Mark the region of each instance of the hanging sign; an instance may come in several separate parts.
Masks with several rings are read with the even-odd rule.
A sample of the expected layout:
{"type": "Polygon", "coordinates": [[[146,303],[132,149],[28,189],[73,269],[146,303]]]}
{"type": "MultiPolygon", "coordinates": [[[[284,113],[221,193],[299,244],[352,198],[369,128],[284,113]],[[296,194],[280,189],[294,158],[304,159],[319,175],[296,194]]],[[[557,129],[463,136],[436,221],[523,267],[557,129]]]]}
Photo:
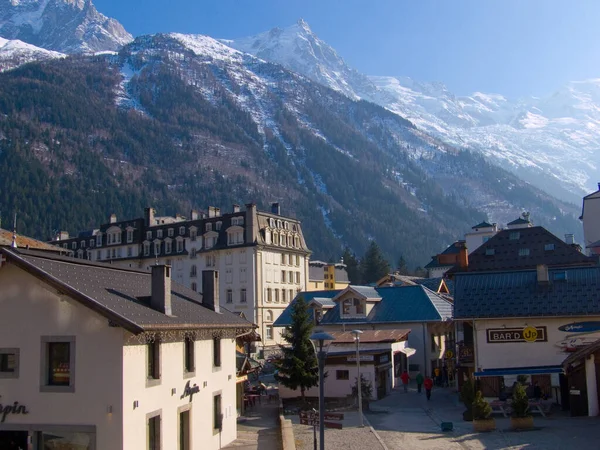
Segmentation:
{"type": "Polygon", "coordinates": [[[582,333],[595,332],[600,331],[600,321],[588,321],[584,322],[577,322],[564,325],[559,327],[559,331],[574,333],[582,333]]]}
{"type": "Polygon", "coordinates": [[[507,343],[530,342],[547,342],[547,334],[545,326],[532,327],[531,325],[524,328],[511,328],[489,329],[486,330],[487,338],[487,343],[507,343]]]}

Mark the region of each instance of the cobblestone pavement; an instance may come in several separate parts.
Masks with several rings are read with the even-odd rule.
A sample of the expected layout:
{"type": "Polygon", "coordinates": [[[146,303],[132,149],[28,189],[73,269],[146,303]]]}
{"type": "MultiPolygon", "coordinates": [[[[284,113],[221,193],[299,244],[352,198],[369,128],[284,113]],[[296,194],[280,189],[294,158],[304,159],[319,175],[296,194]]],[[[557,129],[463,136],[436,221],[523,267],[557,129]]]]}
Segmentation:
{"type": "Polygon", "coordinates": [[[281,445],[280,430],[278,422],[278,401],[273,401],[269,403],[263,401],[263,403],[248,410],[244,421],[238,423],[237,439],[232,443],[225,447],[226,449],[245,450],[281,450],[281,445]]]}
{"type": "Polygon", "coordinates": [[[497,431],[485,433],[473,433],[472,424],[462,420],[463,405],[458,404],[458,395],[449,388],[440,388],[433,391],[431,401],[427,401],[424,394],[418,394],[414,388],[406,394],[395,389],[391,395],[379,401],[371,403],[372,412],[367,413],[368,419],[389,450],[411,449],[420,450],[483,450],[501,449],[522,450],[549,450],[571,448],[579,450],[600,449],[600,418],[571,418],[558,411],[546,418],[534,415],[535,430],[516,432],[510,430],[510,419],[495,415],[497,431]],[[440,426],[442,421],[453,422],[454,432],[442,432],[440,426]]]}
{"type": "MultiPolygon", "coordinates": [[[[335,429],[325,429],[325,448],[333,450],[341,449],[346,450],[383,450],[384,448],[367,424],[363,427],[359,427],[359,417],[357,411],[344,411],[343,429],[339,430],[335,429]]],[[[313,427],[299,424],[299,416],[286,416],[286,418],[292,420],[297,450],[313,450],[313,427]]],[[[317,443],[319,438],[319,431],[317,428],[317,443]]]]}

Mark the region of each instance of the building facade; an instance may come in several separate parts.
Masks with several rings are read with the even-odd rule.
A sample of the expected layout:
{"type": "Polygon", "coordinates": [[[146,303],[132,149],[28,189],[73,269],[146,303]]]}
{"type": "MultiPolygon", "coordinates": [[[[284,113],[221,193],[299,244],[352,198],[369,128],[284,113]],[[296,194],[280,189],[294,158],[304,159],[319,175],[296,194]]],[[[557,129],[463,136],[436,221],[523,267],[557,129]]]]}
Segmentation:
{"type": "Polygon", "coordinates": [[[582,214],[580,218],[583,222],[584,240],[584,248],[586,248],[589,255],[600,255],[600,182],[598,185],[599,190],[584,197],[583,201],[582,214]]]}
{"type": "MultiPolygon", "coordinates": [[[[151,273],[79,261],[42,252],[0,249],[0,303],[4,320],[0,335],[0,402],[3,406],[0,424],[0,448],[101,450],[106,449],[218,449],[237,438],[235,337],[252,331],[253,324],[219,308],[214,300],[171,282],[169,266],[155,266],[151,273]]],[[[205,290],[215,294],[216,272],[207,272],[205,290]]]]}
{"type": "Polygon", "coordinates": [[[306,290],[311,291],[330,290],[343,289],[350,284],[345,264],[343,262],[337,263],[326,263],[322,261],[309,261],[309,281],[306,290]]]}
{"type": "Polygon", "coordinates": [[[62,232],[53,244],[69,249],[79,258],[115,264],[120,266],[146,269],[155,263],[172,265],[173,279],[195,291],[202,292],[200,276],[203,270],[218,270],[221,275],[219,283],[221,305],[233,312],[244,313],[245,317],[258,325],[258,331],[262,337],[261,345],[266,352],[281,342],[280,330],[273,328],[273,323],[298,292],[307,289],[310,251],[307,246],[298,220],[281,215],[279,205],[274,203],[271,212],[258,211],[255,204],[247,204],[244,209],[235,204],[230,213],[222,214],[220,208],[210,207],[205,215],[192,211],[189,218],[178,215],[174,217],[157,216],[152,208],[147,208],[143,218],[120,221],[113,214],[109,222],[92,231],[81,233],[75,239],[62,232]]]}

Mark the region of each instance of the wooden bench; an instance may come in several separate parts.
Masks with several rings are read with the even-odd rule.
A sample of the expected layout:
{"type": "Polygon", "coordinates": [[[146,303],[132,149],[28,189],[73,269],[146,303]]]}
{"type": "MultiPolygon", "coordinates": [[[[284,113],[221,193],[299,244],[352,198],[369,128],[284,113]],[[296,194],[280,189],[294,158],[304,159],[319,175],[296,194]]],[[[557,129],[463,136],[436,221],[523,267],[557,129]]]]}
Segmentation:
{"type": "Polygon", "coordinates": [[[507,406],[508,406],[506,402],[498,400],[489,403],[492,409],[492,414],[496,413],[500,413],[505,417],[507,417],[508,410],[507,406]]]}
{"type": "Polygon", "coordinates": [[[538,401],[531,401],[530,399],[529,404],[529,411],[532,413],[538,413],[542,415],[544,417],[546,417],[545,413],[543,409],[543,405],[542,402],[538,401]]]}

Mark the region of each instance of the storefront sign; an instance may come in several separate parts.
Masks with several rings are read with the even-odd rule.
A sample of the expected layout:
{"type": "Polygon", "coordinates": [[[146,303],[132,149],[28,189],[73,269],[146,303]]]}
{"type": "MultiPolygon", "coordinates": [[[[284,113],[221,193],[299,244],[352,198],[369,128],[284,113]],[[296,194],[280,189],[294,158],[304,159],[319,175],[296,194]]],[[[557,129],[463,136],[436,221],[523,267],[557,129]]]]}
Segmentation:
{"type": "Polygon", "coordinates": [[[12,414],[13,415],[19,415],[19,414],[23,415],[30,414],[25,405],[19,405],[19,403],[15,401],[12,405],[4,405],[0,404],[0,423],[5,422],[7,416],[12,414]]]}
{"type": "Polygon", "coordinates": [[[547,334],[545,326],[532,327],[531,325],[524,328],[512,328],[490,329],[486,330],[488,343],[506,343],[529,342],[547,342],[547,334]]]}
{"type": "Polygon", "coordinates": [[[579,322],[567,324],[559,327],[559,331],[574,333],[584,333],[595,332],[600,331],[600,321],[588,321],[584,322],[579,322]]]}
{"type": "MultiPolygon", "coordinates": [[[[374,361],[374,355],[360,355],[360,361],[363,362],[370,362],[374,361]]],[[[347,358],[347,362],[356,362],[356,356],[348,356],[347,358]]]]}
{"type": "Polygon", "coordinates": [[[185,386],[184,391],[180,398],[183,399],[188,396],[190,397],[189,402],[192,402],[193,396],[195,394],[199,392],[200,388],[195,383],[192,387],[190,384],[190,381],[188,380],[185,386]]]}
{"type": "Polygon", "coordinates": [[[458,357],[459,362],[464,363],[472,363],[474,360],[474,347],[463,344],[459,344],[458,357]]]}
{"type": "Polygon", "coordinates": [[[379,357],[379,364],[381,364],[389,362],[389,356],[388,354],[384,354],[379,357]]]}

